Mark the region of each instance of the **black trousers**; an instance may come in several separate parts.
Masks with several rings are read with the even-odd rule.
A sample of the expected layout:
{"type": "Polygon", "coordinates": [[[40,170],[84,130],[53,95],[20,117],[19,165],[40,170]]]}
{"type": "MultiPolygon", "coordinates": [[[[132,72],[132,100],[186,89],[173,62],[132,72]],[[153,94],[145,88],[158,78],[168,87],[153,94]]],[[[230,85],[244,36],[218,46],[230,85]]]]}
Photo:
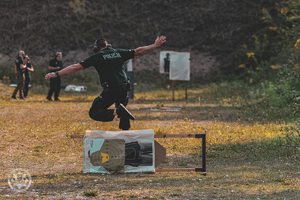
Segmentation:
{"type": "Polygon", "coordinates": [[[61,78],[59,77],[55,77],[57,78],[51,78],[50,81],[50,87],[47,97],[47,99],[50,99],[52,96],[54,92],[54,99],[56,100],[58,99],[61,87],[61,78]]]}
{"type": "MultiPolygon", "coordinates": [[[[108,109],[111,105],[115,103],[115,107],[117,108],[120,104],[121,102],[125,107],[128,103],[127,86],[125,85],[121,85],[123,86],[113,86],[115,87],[110,86],[109,91],[103,91],[94,101],[89,111],[89,116],[93,119],[97,121],[108,122],[113,120],[114,118],[113,114],[114,110],[115,109],[108,109]]],[[[130,126],[130,120],[126,118],[120,118],[119,128],[123,130],[129,130],[130,126]]]]}
{"type": "Polygon", "coordinates": [[[17,86],[14,91],[12,95],[12,97],[16,97],[17,92],[19,91],[19,95],[20,99],[23,99],[24,97],[23,89],[24,87],[24,83],[25,77],[24,73],[20,72],[22,71],[17,71],[17,82],[18,80],[17,86]]]}
{"type": "Polygon", "coordinates": [[[27,97],[29,88],[30,76],[31,75],[26,75],[25,73],[25,82],[23,92],[24,90],[24,97],[27,97]]]}

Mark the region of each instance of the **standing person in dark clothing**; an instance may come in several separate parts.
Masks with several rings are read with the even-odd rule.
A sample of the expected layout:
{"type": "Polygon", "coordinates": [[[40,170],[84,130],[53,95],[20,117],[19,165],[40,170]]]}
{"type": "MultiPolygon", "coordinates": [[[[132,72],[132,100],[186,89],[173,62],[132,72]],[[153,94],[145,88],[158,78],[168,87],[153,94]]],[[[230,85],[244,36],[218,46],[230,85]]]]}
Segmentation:
{"type": "Polygon", "coordinates": [[[23,89],[24,93],[24,98],[26,98],[28,94],[29,87],[29,83],[31,78],[30,75],[30,71],[33,72],[34,70],[34,69],[30,62],[30,58],[26,55],[23,57],[24,63],[26,66],[24,73],[25,74],[25,78],[24,91],[23,89]]]}
{"type": "MultiPolygon", "coordinates": [[[[54,92],[54,99],[55,101],[59,101],[59,96],[61,85],[61,78],[58,76],[50,80],[50,88],[47,96],[47,100],[52,101],[52,98],[51,98],[54,92]]],[[[49,65],[50,74],[52,72],[56,72],[62,69],[63,68],[63,64],[61,60],[62,60],[62,54],[61,52],[57,52],[54,59],[50,60],[49,65]]]]}
{"type": "Polygon", "coordinates": [[[108,45],[107,40],[103,38],[96,40],[94,44],[94,54],[77,64],[71,65],[60,71],[49,73],[45,76],[46,79],[50,79],[75,72],[93,66],[98,72],[103,91],[94,101],[89,111],[89,114],[91,118],[97,121],[107,122],[113,120],[115,116],[119,116],[120,120],[119,128],[123,130],[129,130],[130,126],[130,121],[135,119],[133,115],[128,111],[126,107],[128,100],[127,92],[128,88],[127,76],[122,66],[124,62],[137,56],[145,54],[162,45],[166,40],[166,36],[156,37],[155,43],[148,46],[139,47],[135,49],[126,50],[124,49],[115,49],[108,45]],[[116,109],[107,109],[115,102],[116,109]]]}
{"type": "Polygon", "coordinates": [[[23,56],[25,56],[25,52],[21,50],[18,55],[17,59],[15,61],[15,72],[17,75],[17,82],[18,80],[17,86],[14,91],[11,98],[16,99],[16,95],[19,89],[19,98],[24,100],[23,88],[24,86],[24,70],[26,67],[23,60],[23,56]]]}

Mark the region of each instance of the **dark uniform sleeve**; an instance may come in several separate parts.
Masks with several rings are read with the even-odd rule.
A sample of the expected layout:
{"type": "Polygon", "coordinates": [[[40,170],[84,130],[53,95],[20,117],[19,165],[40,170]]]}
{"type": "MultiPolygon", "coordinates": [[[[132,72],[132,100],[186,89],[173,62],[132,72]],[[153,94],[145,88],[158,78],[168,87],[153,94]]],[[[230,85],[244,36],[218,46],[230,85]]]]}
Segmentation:
{"type": "Polygon", "coordinates": [[[55,66],[54,59],[53,59],[49,61],[49,66],[54,67],[55,67],[54,64],[55,66]]]}
{"type": "Polygon", "coordinates": [[[134,58],[135,52],[135,50],[133,49],[128,50],[122,49],[118,49],[117,51],[119,52],[122,58],[123,62],[124,62],[130,59],[134,58]]]}
{"type": "Polygon", "coordinates": [[[18,71],[22,70],[20,69],[20,65],[23,64],[23,59],[20,57],[18,57],[15,62],[15,63],[17,67],[17,71],[18,71]]]}
{"type": "Polygon", "coordinates": [[[24,62],[22,58],[20,56],[19,58],[19,64],[24,64],[24,62]]]}
{"type": "Polygon", "coordinates": [[[62,70],[63,69],[63,65],[62,61],[58,61],[58,66],[61,68],[58,70],[62,70]]]}
{"type": "Polygon", "coordinates": [[[95,54],[94,54],[90,56],[84,60],[79,63],[80,64],[85,68],[87,68],[93,66],[94,66],[96,59],[96,58],[95,54]]]}

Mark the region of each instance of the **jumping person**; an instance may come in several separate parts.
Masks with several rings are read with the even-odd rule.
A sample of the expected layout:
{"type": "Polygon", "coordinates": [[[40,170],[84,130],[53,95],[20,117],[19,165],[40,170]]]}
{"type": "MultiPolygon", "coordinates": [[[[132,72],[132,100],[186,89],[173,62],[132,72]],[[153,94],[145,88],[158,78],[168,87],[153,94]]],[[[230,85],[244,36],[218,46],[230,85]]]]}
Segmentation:
{"type": "Polygon", "coordinates": [[[14,91],[11,98],[16,99],[16,95],[19,89],[19,98],[24,100],[24,95],[23,90],[25,77],[24,79],[24,70],[26,67],[26,65],[24,63],[23,56],[25,56],[25,52],[22,50],[20,50],[17,59],[15,61],[15,72],[17,75],[17,86],[14,91]]]}
{"type": "MultiPolygon", "coordinates": [[[[52,98],[51,98],[54,92],[54,99],[55,101],[59,101],[59,96],[61,85],[61,78],[58,76],[50,80],[50,88],[48,92],[47,99],[48,101],[52,101],[52,98]]],[[[55,55],[55,58],[51,59],[49,63],[49,67],[50,72],[56,72],[62,69],[63,68],[63,64],[61,60],[62,60],[62,54],[61,52],[57,52],[55,55]]]]}
{"type": "Polygon", "coordinates": [[[24,90],[24,98],[26,98],[28,94],[29,87],[29,83],[31,78],[30,76],[30,72],[33,72],[34,70],[34,69],[30,62],[30,58],[26,55],[23,57],[24,63],[26,66],[24,73],[25,75],[25,82],[23,92],[24,90]]]}
{"type": "Polygon", "coordinates": [[[59,71],[46,74],[45,79],[57,78],[57,77],[79,71],[86,68],[93,66],[98,72],[103,91],[94,101],[89,111],[89,116],[96,121],[108,122],[113,120],[116,115],[120,118],[119,128],[123,130],[129,130],[130,126],[130,119],[134,120],[135,118],[126,108],[128,101],[127,91],[128,87],[128,82],[126,74],[122,66],[124,62],[137,56],[145,54],[162,45],[166,40],[166,36],[161,36],[156,38],[155,42],[148,46],[144,46],[129,50],[112,48],[105,38],[97,39],[94,44],[94,54],[77,64],[71,65],[59,71]],[[116,109],[108,109],[114,102],[116,109]]]}

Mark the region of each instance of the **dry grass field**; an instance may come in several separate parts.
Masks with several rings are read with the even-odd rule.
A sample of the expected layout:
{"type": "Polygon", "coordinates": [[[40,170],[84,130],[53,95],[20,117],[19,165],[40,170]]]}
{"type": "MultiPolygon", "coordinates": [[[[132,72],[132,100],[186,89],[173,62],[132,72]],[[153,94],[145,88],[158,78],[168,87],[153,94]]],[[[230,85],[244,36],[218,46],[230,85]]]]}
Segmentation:
{"type": "MultiPolygon", "coordinates": [[[[107,123],[94,121],[88,117],[88,110],[95,96],[62,96],[60,102],[44,102],[45,96],[30,94],[26,101],[10,99],[11,89],[1,85],[0,110],[0,199],[174,199],[279,199],[300,199],[300,161],[299,134],[293,130],[298,126],[292,124],[263,122],[247,123],[237,117],[243,109],[234,107],[236,100],[232,103],[201,102],[201,98],[193,102],[180,100],[170,101],[171,92],[164,91],[158,92],[146,92],[135,94],[135,100],[131,100],[128,107],[138,120],[132,122],[132,130],[149,129],[154,129],[155,134],[198,133],[207,132],[207,176],[193,172],[180,172],[147,174],[143,173],[106,175],[96,174],[82,174],[83,164],[83,145],[81,139],[71,139],[70,134],[85,134],[85,130],[107,130],[114,131],[118,130],[118,119],[107,123]],[[7,181],[8,173],[17,168],[22,168],[28,171],[32,178],[32,184],[26,192],[17,193],[10,189],[7,181]],[[162,109],[169,108],[169,112],[162,109]]],[[[167,161],[157,168],[184,168],[197,167],[201,165],[200,151],[200,141],[196,139],[157,139],[167,150],[167,161]]],[[[199,89],[189,91],[190,98],[197,98],[203,91],[199,89]]],[[[175,100],[184,95],[184,91],[177,91],[175,100]]]]}

